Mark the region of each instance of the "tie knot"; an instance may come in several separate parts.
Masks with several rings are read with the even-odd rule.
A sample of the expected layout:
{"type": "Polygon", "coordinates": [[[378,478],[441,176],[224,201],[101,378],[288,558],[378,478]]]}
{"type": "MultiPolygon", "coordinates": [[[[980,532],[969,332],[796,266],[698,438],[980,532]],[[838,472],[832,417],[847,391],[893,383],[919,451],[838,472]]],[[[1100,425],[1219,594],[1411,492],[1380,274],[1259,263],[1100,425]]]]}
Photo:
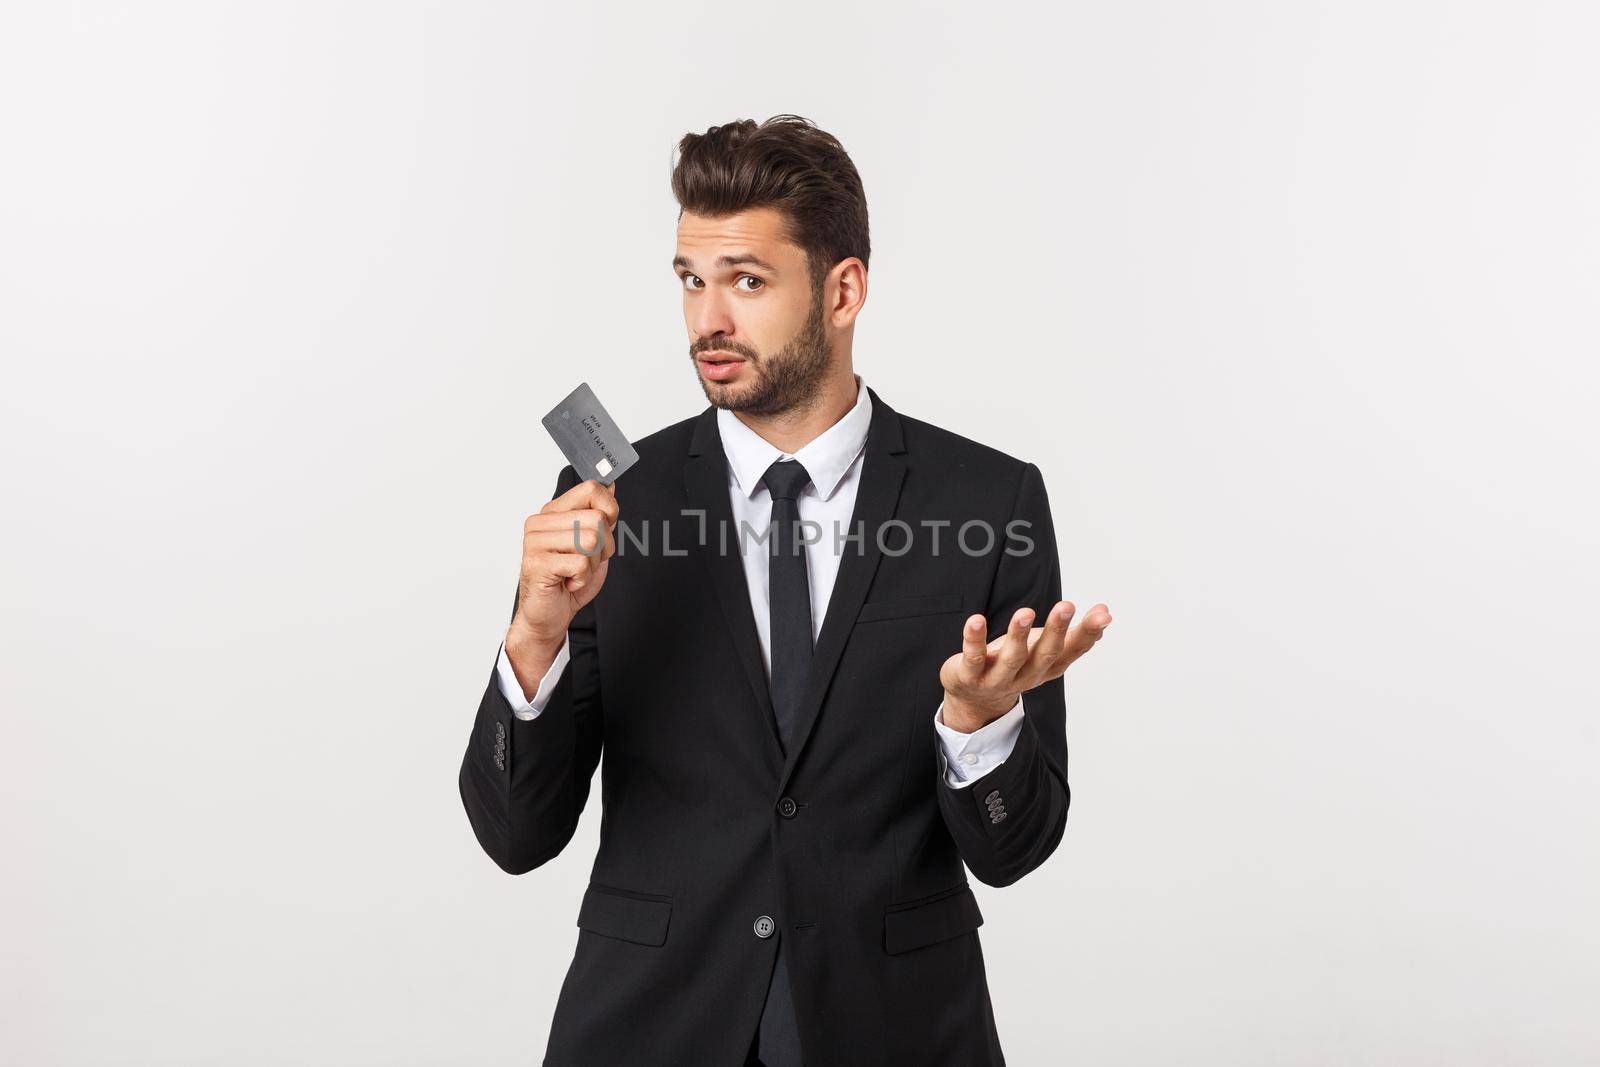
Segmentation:
{"type": "Polygon", "coordinates": [[[772,463],[763,476],[762,480],[774,500],[782,499],[795,500],[806,485],[810,483],[810,475],[798,460],[779,460],[772,463]]]}

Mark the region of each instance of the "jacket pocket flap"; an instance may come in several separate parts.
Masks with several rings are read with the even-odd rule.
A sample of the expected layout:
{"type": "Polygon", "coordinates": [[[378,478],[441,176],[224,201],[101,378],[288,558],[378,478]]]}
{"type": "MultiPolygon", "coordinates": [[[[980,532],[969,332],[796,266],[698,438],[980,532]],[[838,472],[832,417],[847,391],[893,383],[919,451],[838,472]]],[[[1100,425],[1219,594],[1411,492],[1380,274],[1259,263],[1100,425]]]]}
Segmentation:
{"type": "Polygon", "coordinates": [[[941,594],[867,602],[862,605],[857,616],[857,622],[894,618],[916,616],[958,611],[961,607],[961,595],[958,591],[941,594]]]}
{"type": "Polygon", "coordinates": [[[885,950],[891,954],[900,953],[959,936],[980,927],[984,921],[970,885],[964,884],[932,899],[892,906],[885,913],[885,950]]]}
{"type": "Polygon", "coordinates": [[[595,933],[644,945],[657,946],[664,944],[672,906],[669,899],[622,892],[591,884],[585,892],[577,919],[577,926],[595,933]]]}

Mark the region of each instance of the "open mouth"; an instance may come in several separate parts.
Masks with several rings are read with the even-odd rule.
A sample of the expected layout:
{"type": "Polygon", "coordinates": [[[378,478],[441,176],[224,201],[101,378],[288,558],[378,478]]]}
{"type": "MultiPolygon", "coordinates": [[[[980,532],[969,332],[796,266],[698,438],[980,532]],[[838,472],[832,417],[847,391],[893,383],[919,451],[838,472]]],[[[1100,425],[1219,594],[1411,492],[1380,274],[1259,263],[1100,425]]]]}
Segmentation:
{"type": "Polygon", "coordinates": [[[726,352],[709,352],[698,356],[700,372],[705,380],[718,383],[734,381],[744,374],[742,368],[746,359],[726,352]]]}

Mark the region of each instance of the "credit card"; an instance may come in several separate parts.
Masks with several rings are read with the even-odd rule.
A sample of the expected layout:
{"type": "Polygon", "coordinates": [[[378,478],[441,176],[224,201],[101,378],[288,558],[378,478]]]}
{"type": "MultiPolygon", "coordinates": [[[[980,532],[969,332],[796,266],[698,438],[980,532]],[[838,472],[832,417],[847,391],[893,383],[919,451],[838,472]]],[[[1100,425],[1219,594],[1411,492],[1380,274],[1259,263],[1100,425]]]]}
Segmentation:
{"type": "Polygon", "coordinates": [[[590,386],[584,381],[544,417],[542,422],[578,475],[580,480],[594,479],[608,486],[639,459],[638,454],[599,402],[590,386]]]}

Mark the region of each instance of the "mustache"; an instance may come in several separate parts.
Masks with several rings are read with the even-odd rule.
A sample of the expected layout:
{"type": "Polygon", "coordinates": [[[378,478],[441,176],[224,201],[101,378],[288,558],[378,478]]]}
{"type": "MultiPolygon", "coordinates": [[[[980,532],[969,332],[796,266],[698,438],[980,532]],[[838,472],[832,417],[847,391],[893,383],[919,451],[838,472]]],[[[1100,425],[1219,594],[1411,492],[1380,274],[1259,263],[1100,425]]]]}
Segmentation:
{"type": "Polygon", "coordinates": [[[722,342],[709,342],[692,345],[690,353],[692,359],[696,359],[704,353],[716,351],[727,352],[753,362],[759,358],[756,354],[739,345],[722,342]]]}

